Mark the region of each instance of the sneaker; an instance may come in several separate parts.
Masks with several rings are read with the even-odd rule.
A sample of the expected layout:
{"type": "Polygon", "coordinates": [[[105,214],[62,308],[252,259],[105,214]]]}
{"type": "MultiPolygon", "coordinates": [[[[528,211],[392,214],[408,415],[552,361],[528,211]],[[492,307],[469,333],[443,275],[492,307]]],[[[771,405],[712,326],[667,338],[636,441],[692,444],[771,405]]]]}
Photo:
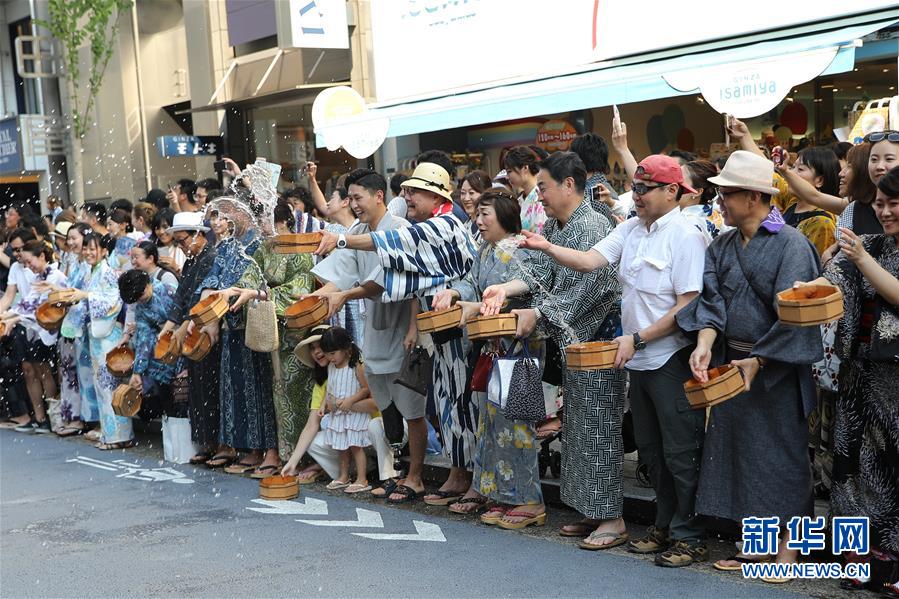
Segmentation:
{"type": "Polygon", "coordinates": [[[628,552],[639,554],[645,554],[658,553],[664,551],[669,548],[671,544],[671,540],[667,529],[660,529],[654,526],[650,526],[647,530],[647,535],[641,538],[630,541],[627,548],[628,552]]]}
{"type": "Polygon", "coordinates": [[[694,563],[707,560],[709,554],[707,546],[703,544],[692,544],[682,541],[676,541],[673,546],[655,557],[655,564],[664,567],[681,567],[688,566],[694,563]]]}
{"type": "Polygon", "coordinates": [[[48,419],[40,423],[35,423],[34,433],[39,434],[49,434],[53,433],[50,424],[49,419],[48,419]]]}
{"type": "Polygon", "coordinates": [[[15,427],[14,430],[18,432],[26,433],[30,433],[35,431],[38,426],[37,422],[32,419],[28,422],[21,425],[15,427]]]}

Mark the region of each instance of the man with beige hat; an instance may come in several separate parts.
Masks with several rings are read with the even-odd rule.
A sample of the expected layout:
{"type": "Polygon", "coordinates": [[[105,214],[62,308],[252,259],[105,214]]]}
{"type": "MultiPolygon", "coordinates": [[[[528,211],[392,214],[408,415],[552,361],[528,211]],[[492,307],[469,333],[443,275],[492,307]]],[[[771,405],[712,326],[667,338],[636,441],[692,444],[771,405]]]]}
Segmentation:
{"type": "MultiPolygon", "coordinates": [[[[408,227],[389,230],[376,230],[365,234],[349,235],[326,233],[316,253],[325,255],[335,249],[349,249],[375,252],[383,270],[383,277],[378,283],[383,290],[382,302],[397,302],[416,297],[423,311],[429,310],[434,295],[465,275],[471,267],[476,251],[469,229],[452,213],[451,182],[446,169],[434,163],[422,162],[402,185],[407,191],[407,217],[417,223],[408,227]]],[[[435,493],[438,501],[451,501],[462,495],[454,491],[469,488],[475,446],[476,408],[464,392],[466,376],[465,345],[461,337],[434,344],[433,384],[429,388],[429,400],[435,407],[440,421],[444,453],[453,460],[449,480],[435,493]]],[[[408,479],[394,490],[387,501],[397,503],[415,500],[423,494],[423,484],[408,479]]],[[[406,338],[410,348],[414,341],[414,334],[406,338]]]]}
{"type": "MultiPolygon", "coordinates": [[[[773,185],[774,165],[761,155],[738,150],[731,155],[719,176],[708,179],[718,187],[721,211],[726,223],[734,228],[715,239],[707,249],[703,292],[675,316],[683,332],[698,340],[689,360],[694,377],[703,382],[709,380],[711,366],[731,365],[741,370],[745,392],[710,409],[696,502],[697,513],[741,522],[746,517],[779,517],[782,527],[794,516],[812,515],[811,475],[807,449],[807,416],[815,404],[815,388],[810,365],[823,356],[819,327],[795,327],[780,322],[776,310],[777,293],[791,288],[795,281],[813,280],[820,272],[818,253],[805,236],[785,224],[778,210],[769,203],[778,190],[773,185]]],[[[748,557],[740,554],[714,564],[719,570],[737,570],[748,557]]],[[[777,556],[777,562],[795,562],[796,552],[787,548],[784,533],[777,556]]]]}

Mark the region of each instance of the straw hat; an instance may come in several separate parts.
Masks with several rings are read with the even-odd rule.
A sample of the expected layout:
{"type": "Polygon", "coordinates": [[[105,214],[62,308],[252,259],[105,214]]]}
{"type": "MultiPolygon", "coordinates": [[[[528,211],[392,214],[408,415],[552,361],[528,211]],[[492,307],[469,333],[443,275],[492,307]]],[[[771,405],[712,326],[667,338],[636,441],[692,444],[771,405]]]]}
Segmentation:
{"type": "Polygon", "coordinates": [[[444,198],[449,201],[452,201],[450,179],[449,175],[443,167],[433,163],[424,162],[417,165],[411,177],[401,184],[402,187],[420,189],[434,193],[444,198]]]}
{"type": "Polygon", "coordinates": [[[166,234],[171,234],[178,231],[200,231],[204,232],[209,231],[209,227],[204,226],[203,221],[203,213],[199,212],[179,212],[174,215],[172,226],[166,229],[166,234]]]}
{"type": "Polygon", "coordinates": [[[324,332],[332,327],[323,323],[312,328],[309,333],[294,349],[294,354],[302,364],[311,369],[317,366],[311,356],[311,344],[315,342],[320,341],[324,332]]]}
{"type": "Polygon", "coordinates": [[[739,149],[731,154],[721,172],[718,176],[709,178],[709,182],[718,186],[750,190],[772,195],[777,195],[780,191],[772,185],[774,178],[774,166],[772,162],[755,153],[739,149]]]}
{"type": "Polygon", "coordinates": [[[69,230],[73,225],[73,223],[65,221],[61,221],[56,224],[52,235],[64,238],[66,237],[69,230]]]}

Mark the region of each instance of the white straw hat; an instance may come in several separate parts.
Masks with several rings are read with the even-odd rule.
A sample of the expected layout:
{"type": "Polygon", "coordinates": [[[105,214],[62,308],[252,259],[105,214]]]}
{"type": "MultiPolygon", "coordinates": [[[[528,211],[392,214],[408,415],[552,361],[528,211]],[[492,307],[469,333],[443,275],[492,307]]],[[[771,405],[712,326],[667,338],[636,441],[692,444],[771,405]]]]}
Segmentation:
{"type": "Polygon", "coordinates": [[[165,230],[168,235],[178,231],[197,231],[206,232],[210,228],[203,225],[203,212],[179,212],[174,215],[172,226],[165,230]]]}
{"type": "Polygon", "coordinates": [[[731,154],[719,175],[708,179],[710,183],[718,186],[745,189],[772,195],[779,194],[779,189],[773,186],[774,174],[774,166],[772,162],[755,153],[739,149],[731,154]]]}

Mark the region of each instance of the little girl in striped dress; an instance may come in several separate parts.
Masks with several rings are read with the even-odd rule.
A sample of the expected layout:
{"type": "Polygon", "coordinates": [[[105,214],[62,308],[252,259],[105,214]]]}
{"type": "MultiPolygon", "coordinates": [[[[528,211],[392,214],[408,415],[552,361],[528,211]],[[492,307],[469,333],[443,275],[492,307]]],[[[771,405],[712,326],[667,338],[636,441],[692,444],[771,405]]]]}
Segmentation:
{"type": "Polygon", "coordinates": [[[371,490],[367,477],[367,461],[363,448],[371,445],[368,429],[371,418],[370,413],[352,411],[352,405],[367,398],[370,394],[358,348],[347,331],[340,327],[333,327],[324,332],[319,345],[329,361],[326,398],[320,409],[320,414],[330,413],[323,425],[327,444],[341,453],[339,477],[327,485],[328,489],[343,489],[348,493],[357,493],[371,490]],[[351,455],[356,465],[356,478],[354,483],[350,484],[349,468],[351,455]]]}

